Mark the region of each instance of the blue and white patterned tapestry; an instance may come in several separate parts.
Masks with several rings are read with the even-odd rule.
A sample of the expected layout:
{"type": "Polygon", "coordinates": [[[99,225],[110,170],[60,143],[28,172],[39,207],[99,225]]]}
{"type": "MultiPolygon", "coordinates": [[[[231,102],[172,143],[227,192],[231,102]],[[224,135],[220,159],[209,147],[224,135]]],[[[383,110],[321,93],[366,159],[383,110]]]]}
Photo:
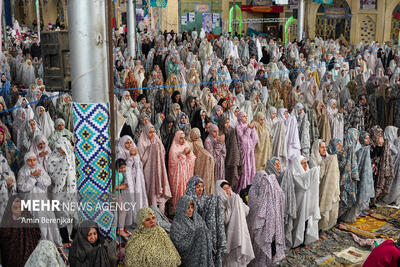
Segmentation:
{"type": "Polygon", "coordinates": [[[107,209],[112,201],[111,188],[112,183],[111,178],[111,167],[110,163],[111,159],[110,138],[110,133],[109,129],[110,125],[109,103],[93,104],[83,104],[73,103],[73,114],[75,145],[75,150],[77,174],[77,179],[79,198],[79,202],[86,207],[79,212],[81,220],[92,220],[97,222],[102,233],[109,239],[115,239],[115,233],[114,212],[107,209]]]}

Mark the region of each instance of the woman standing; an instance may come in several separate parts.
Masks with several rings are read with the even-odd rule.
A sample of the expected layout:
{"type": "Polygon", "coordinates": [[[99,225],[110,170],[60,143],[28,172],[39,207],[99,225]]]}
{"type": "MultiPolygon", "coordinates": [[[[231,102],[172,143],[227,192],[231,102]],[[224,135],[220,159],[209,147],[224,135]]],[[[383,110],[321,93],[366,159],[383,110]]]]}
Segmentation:
{"type": "Polygon", "coordinates": [[[139,91],[142,91],[138,89],[138,84],[133,71],[131,70],[129,70],[128,75],[125,80],[125,89],[130,89],[130,90],[126,92],[129,92],[133,101],[136,101],[137,97],[139,96],[141,92],[139,91]]]}
{"type": "Polygon", "coordinates": [[[172,197],[173,210],[175,211],[177,203],[179,197],[183,195],[186,189],[186,185],[189,178],[193,176],[195,161],[196,157],[191,150],[189,145],[185,139],[185,135],[183,131],[177,131],[170,149],[169,156],[168,167],[169,180],[171,189],[172,197]]]}
{"type": "Polygon", "coordinates": [[[24,126],[23,132],[21,132],[21,136],[19,146],[18,148],[23,156],[30,148],[34,137],[41,134],[40,129],[38,129],[36,121],[32,119],[26,122],[24,126]]]}
{"type": "Polygon", "coordinates": [[[68,94],[66,94],[59,98],[60,100],[58,104],[58,108],[59,116],[57,117],[64,119],[65,123],[65,127],[70,131],[73,131],[74,127],[73,126],[73,117],[72,112],[73,114],[73,109],[71,100],[71,96],[68,94]]]}
{"type": "Polygon", "coordinates": [[[143,164],[143,169],[149,206],[157,206],[161,211],[165,212],[165,203],[172,196],[171,193],[165,163],[165,149],[160,139],[156,134],[154,126],[148,123],[143,129],[138,142],[138,149],[141,160],[143,164]]]}
{"type": "Polygon", "coordinates": [[[241,159],[240,152],[237,135],[236,130],[230,124],[231,120],[223,116],[219,121],[218,124],[219,131],[225,135],[226,156],[225,161],[225,178],[230,184],[231,188],[237,188],[239,180],[239,169],[241,165],[241,159]]]}
{"type": "Polygon", "coordinates": [[[319,222],[319,229],[324,231],[332,228],[337,222],[339,205],[340,195],[340,187],[339,183],[340,179],[340,174],[337,156],[328,154],[326,142],[319,139],[318,141],[314,142],[311,153],[310,162],[310,168],[320,167],[320,176],[319,199],[321,218],[319,222]]]}
{"type": "Polygon", "coordinates": [[[133,101],[130,95],[129,91],[124,91],[122,95],[122,98],[120,108],[119,108],[121,113],[126,119],[126,121],[122,130],[121,131],[121,136],[128,135],[132,137],[133,137],[133,133],[135,132],[137,125],[138,127],[139,120],[138,118],[140,114],[138,109],[138,105],[137,102],[133,101]]]}
{"type": "Polygon", "coordinates": [[[55,120],[55,129],[52,133],[48,139],[49,145],[50,148],[54,148],[54,144],[59,138],[63,137],[67,138],[72,143],[73,133],[67,129],[65,129],[65,123],[63,119],[60,118],[55,120]]]}
{"type": "Polygon", "coordinates": [[[394,177],[392,157],[388,140],[384,138],[383,131],[380,126],[376,125],[371,130],[372,144],[371,157],[375,188],[375,196],[371,204],[375,204],[377,200],[381,200],[383,198],[387,195],[389,191],[389,187],[394,177]]]}
{"type": "Polygon", "coordinates": [[[400,139],[398,136],[398,128],[394,126],[387,126],[385,129],[384,137],[388,140],[390,148],[392,155],[393,168],[394,178],[391,184],[388,195],[386,196],[384,201],[389,204],[396,203],[400,202],[400,160],[400,139]]]}
{"type": "Polygon", "coordinates": [[[223,134],[219,136],[219,131],[218,127],[214,124],[213,123],[210,127],[210,133],[206,139],[205,142],[205,147],[210,153],[213,156],[215,165],[214,166],[215,175],[214,178],[216,180],[223,180],[225,177],[225,162],[226,154],[225,137],[223,134]]]}
{"type": "Polygon", "coordinates": [[[204,193],[204,181],[198,176],[194,176],[189,179],[185,193],[185,195],[192,197],[196,205],[198,214],[202,217],[206,224],[208,229],[211,231],[213,248],[213,259],[215,266],[221,266],[222,262],[222,256],[226,250],[226,238],[224,230],[224,221],[222,209],[221,204],[221,199],[214,195],[208,195],[204,193]]]}
{"type": "Polygon", "coordinates": [[[27,121],[28,121],[26,109],[20,108],[19,108],[17,112],[15,118],[14,116],[14,121],[12,127],[12,138],[17,147],[19,147],[21,146],[22,138],[22,134],[24,130],[24,127],[27,121]]]}
{"type": "Polygon", "coordinates": [[[250,188],[249,195],[249,203],[248,203],[250,210],[248,217],[248,225],[253,247],[255,258],[248,266],[268,266],[277,265],[285,256],[285,243],[284,220],[285,199],[284,194],[277,181],[274,175],[268,176],[265,171],[258,171],[255,176],[252,187],[250,188]]]}
{"type": "Polygon", "coordinates": [[[48,139],[54,130],[54,123],[49,114],[45,109],[43,106],[37,106],[35,112],[35,119],[38,123],[38,125],[41,130],[43,134],[48,139]]]}
{"type": "Polygon", "coordinates": [[[293,238],[291,241],[291,245],[294,249],[302,244],[308,245],[318,240],[319,239],[318,232],[318,222],[321,217],[319,207],[319,179],[320,169],[318,166],[311,169],[308,167],[307,160],[304,156],[300,156],[295,161],[291,170],[295,187],[296,213],[295,219],[293,222],[294,227],[293,232],[293,238]]]}
{"type": "Polygon", "coordinates": [[[343,114],[344,110],[342,109],[338,109],[337,107],[337,103],[335,99],[330,99],[327,110],[328,116],[329,116],[330,124],[332,132],[332,138],[337,138],[343,140],[344,140],[344,123],[343,114]]]}
{"type": "Polygon", "coordinates": [[[45,136],[41,134],[39,134],[34,137],[32,141],[32,144],[29,150],[35,154],[38,160],[38,163],[47,171],[45,163],[47,162],[51,152],[50,148],[49,148],[47,140],[45,136]]]}
{"type": "Polygon", "coordinates": [[[14,143],[8,138],[4,129],[0,127],[0,151],[4,156],[6,159],[8,164],[13,172],[17,172],[19,169],[19,152],[16,147],[14,143]]]}
{"type": "Polygon", "coordinates": [[[139,155],[138,150],[136,146],[131,137],[126,135],[120,138],[118,145],[118,149],[117,158],[125,159],[126,165],[126,175],[128,187],[129,192],[133,203],[136,203],[133,213],[133,221],[135,221],[136,215],[139,210],[144,207],[148,206],[148,201],[143,171],[143,165],[140,159],[139,155]]]}
{"type": "MultiPolygon", "coordinates": [[[[75,156],[70,141],[64,137],[60,137],[55,144],[55,150],[49,155],[44,163],[47,171],[52,181],[51,196],[52,200],[57,200],[61,203],[72,203],[77,202],[77,186],[76,179],[75,156]]],[[[60,219],[64,218],[68,220],[73,220],[71,225],[76,226],[79,220],[77,212],[66,210],[55,212],[56,217],[60,219]]],[[[70,244],[70,239],[67,227],[68,223],[60,223],[59,226],[63,244],[70,244]]]]}
{"type": "MultiPolygon", "coordinates": [[[[37,163],[37,158],[33,152],[28,152],[24,158],[25,165],[21,168],[18,174],[18,179],[17,186],[19,192],[24,193],[25,200],[35,200],[39,199],[43,201],[48,201],[47,196],[47,189],[51,184],[51,179],[41,165],[37,163]]],[[[57,225],[53,225],[50,223],[40,223],[41,239],[44,239],[52,241],[57,245],[61,245],[61,240],[57,225]]],[[[32,214],[35,219],[39,219],[43,217],[51,219],[55,221],[55,214],[51,211],[33,211],[32,214]]]]}
{"type": "Polygon", "coordinates": [[[272,139],[268,128],[265,119],[265,115],[261,112],[257,112],[254,118],[253,122],[255,123],[255,127],[258,137],[258,141],[254,151],[255,159],[256,171],[265,170],[267,161],[272,155],[272,139]]]}
{"type": "Polygon", "coordinates": [[[239,112],[238,117],[238,124],[236,127],[241,153],[241,157],[243,165],[242,168],[242,173],[239,180],[239,184],[235,191],[238,192],[247,187],[247,185],[251,184],[256,170],[254,153],[254,149],[258,141],[258,136],[255,128],[255,122],[248,124],[248,120],[247,115],[243,112],[239,112]]]}
{"type": "Polygon", "coordinates": [[[205,266],[210,267],[214,267],[213,256],[213,247],[211,233],[207,227],[205,222],[197,212],[197,206],[191,197],[187,196],[181,196],[177,204],[176,214],[172,223],[171,228],[170,237],[181,257],[182,264],[181,266],[187,267],[205,266]]]}
{"type": "Polygon", "coordinates": [[[354,128],[350,128],[347,133],[345,141],[344,152],[341,159],[338,159],[339,163],[340,171],[341,175],[340,180],[340,194],[339,211],[339,215],[340,219],[346,222],[355,222],[357,214],[353,214],[350,212],[356,203],[357,197],[358,184],[360,180],[360,175],[358,166],[358,162],[357,153],[361,148],[359,141],[359,137],[358,130],[354,128]]]}
{"type": "Polygon", "coordinates": [[[191,123],[191,127],[193,128],[197,128],[200,130],[201,136],[202,141],[204,142],[207,136],[207,132],[206,131],[211,123],[206,114],[206,111],[199,109],[194,114],[191,123]]]}
{"type": "MultiPolygon", "coordinates": [[[[314,110],[315,114],[316,114],[318,127],[319,137],[323,140],[328,144],[332,138],[332,134],[330,120],[325,106],[323,102],[317,100],[314,104],[314,110]]],[[[315,144],[316,140],[314,140],[315,144]]]]}
{"type": "Polygon", "coordinates": [[[246,220],[246,218],[249,213],[249,208],[242,200],[239,195],[233,192],[229,184],[226,180],[217,180],[215,188],[215,193],[221,200],[225,226],[225,230],[227,242],[227,253],[223,256],[222,265],[228,267],[235,267],[246,266],[254,258],[254,254],[250,236],[246,220]]]}
{"type": "Polygon", "coordinates": [[[193,152],[196,157],[194,170],[194,174],[202,177],[205,182],[205,189],[206,193],[210,195],[214,190],[214,159],[212,154],[204,148],[201,138],[200,130],[197,128],[193,128],[190,133],[189,143],[193,152]]]}

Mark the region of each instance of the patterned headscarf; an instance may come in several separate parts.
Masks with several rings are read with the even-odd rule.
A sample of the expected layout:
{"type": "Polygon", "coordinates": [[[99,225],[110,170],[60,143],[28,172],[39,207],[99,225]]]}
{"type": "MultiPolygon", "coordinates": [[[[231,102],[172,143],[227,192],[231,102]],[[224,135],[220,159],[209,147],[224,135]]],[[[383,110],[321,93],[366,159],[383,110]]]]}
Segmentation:
{"type": "Polygon", "coordinates": [[[367,131],[363,131],[363,133],[362,131],[359,137],[360,141],[360,143],[363,145],[365,145],[365,141],[364,141],[367,136],[370,137],[370,135],[367,131]]]}
{"type": "Polygon", "coordinates": [[[274,176],[268,174],[264,171],[258,171],[254,177],[253,184],[249,192],[249,203],[250,211],[248,217],[248,223],[249,231],[253,241],[253,245],[256,256],[257,262],[264,266],[268,266],[274,264],[278,264],[285,256],[285,238],[284,225],[285,203],[285,196],[277,181],[274,176]],[[272,242],[275,241],[275,256],[272,252],[272,242]]]}
{"type": "Polygon", "coordinates": [[[278,173],[274,165],[275,165],[276,160],[280,161],[278,157],[273,157],[267,161],[267,164],[265,172],[270,175],[273,174],[275,175],[277,179],[278,179],[278,178],[281,174],[282,173],[278,173]]]}
{"type": "Polygon", "coordinates": [[[211,231],[207,228],[206,224],[202,218],[197,212],[196,208],[197,206],[192,197],[185,195],[180,197],[177,204],[176,214],[172,223],[170,235],[172,241],[179,252],[182,260],[182,264],[186,266],[191,262],[195,262],[199,266],[214,266],[213,259],[213,246],[212,242],[211,231]],[[194,206],[193,216],[191,218],[187,217],[186,212],[187,209],[192,202],[194,206]]]}
{"type": "Polygon", "coordinates": [[[332,140],[331,138],[328,148],[328,153],[334,155],[332,154],[337,154],[339,152],[337,147],[339,143],[342,143],[342,140],[337,138],[333,138],[332,140]]]}
{"type": "Polygon", "coordinates": [[[383,132],[382,128],[378,125],[376,125],[371,128],[371,138],[374,145],[377,144],[378,139],[381,137],[383,137],[383,132]]]}
{"type": "Polygon", "coordinates": [[[202,178],[196,175],[189,179],[186,189],[185,195],[190,196],[195,202],[197,207],[197,211],[204,220],[209,230],[212,232],[213,252],[214,260],[217,266],[217,262],[221,261],[221,255],[225,252],[226,248],[226,237],[224,229],[224,222],[222,210],[221,205],[221,201],[218,197],[213,195],[209,196],[205,194],[204,186],[204,182],[202,178]],[[196,187],[199,183],[203,183],[203,194],[201,198],[198,197],[196,193],[196,187]]]}
{"type": "Polygon", "coordinates": [[[360,148],[361,150],[361,146],[359,142],[359,132],[358,130],[354,128],[350,128],[348,131],[346,136],[344,145],[347,147],[354,149],[354,152],[357,152],[360,148]]]}
{"type": "Polygon", "coordinates": [[[154,216],[155,216],[155,214],[153,210],[150,208],[147,207],[140,209],[137,215],[137,219],[136,220],[138,226],[139,227],[137,228],[142,230],[144,227],[143,223],[148,215],[150,214],[154,216]]]}

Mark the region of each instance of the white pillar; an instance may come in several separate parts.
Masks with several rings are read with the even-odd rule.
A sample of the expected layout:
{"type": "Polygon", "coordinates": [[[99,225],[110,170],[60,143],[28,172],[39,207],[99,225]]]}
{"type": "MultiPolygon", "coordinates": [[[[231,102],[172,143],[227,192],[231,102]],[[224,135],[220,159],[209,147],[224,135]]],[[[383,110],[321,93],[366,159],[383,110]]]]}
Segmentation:
{"type": "Polygon", "coordinates": [[[305,1],[303,0],[299,0],[298,14],[297,25],[297,41],[301,41],[303,39],[304,25],[304,17],[305,1]]]}
{"type": "MultiPolygon", "coordinates": [[[[112,103],[109,97],[112,93],[109,88],[111,77],[111,73],[109,56],[112,56],[112,42],[107,25],[111,27],[111,20],[107,20],[106,12],[110,13],[111,9],[106,9],[106,1],[109,8],[112,0],[69,0],[69,36],[71,79],[73,102],[74,138],[77,180],[79,202],[85,204],[90,202],[95,206],[105,207],[111,200],[113,163],[112,148],[116,147],[111,139],[113,132],[112,103]]],[[[103,235],[110,239],[115,239],[116,216],[113,210],[101,209],[93,213],[90,209],[85,209],[79,213],[82,220],[91,220],[97,222],[103,235]]]]}
{"type": "Polygon", "coordinates": [[[38,37],[39,43],[40,41],[40,30],[41,32],[40,25],[41,21],[40,20],[40,8],[39,1],[41,0],[36,0],[36,9],[37,23],[38,37]]]}
{"type": "Polygon", "coordinates": [[[83,1],[81,0],[70,0],[68,12],[69,22],[69,39],[70,53],[71,81],[73,101],[79,103],[104,103],[109,102],[108,87],[109,89],[108,74],[108,52],[106,42],[107,34],[105,8],[105,0],[99,0],[83,1]]]}
{"type": "Polygon", "coordinates": [[[128,43],[128,47],[129,55],[136,59],[136,54],[137,56],[136,49],[136,8],[135,1],[137,0],[128,0],[127,7],[127,19],[128,37],[127,35],[128,43]]]}

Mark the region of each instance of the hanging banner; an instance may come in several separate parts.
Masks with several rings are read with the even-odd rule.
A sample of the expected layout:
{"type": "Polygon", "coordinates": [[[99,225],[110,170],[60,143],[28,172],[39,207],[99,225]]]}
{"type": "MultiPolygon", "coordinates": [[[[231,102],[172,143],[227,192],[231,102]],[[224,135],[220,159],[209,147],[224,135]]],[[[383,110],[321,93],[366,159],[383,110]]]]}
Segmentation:
{"type": "Polygon", "coordinates": [[[260,6],[246,5],[242,5],[241,7],[241,11],[252,12],[271,13],[282,13],[284,9],[283,6],[260,6]]]}
{"type": "Polygon", "coordinates": [[[186,17],[188,17],[187,14],[186,15],[182,15],[181,18],[181,25],[187,25],[188,18],[186,17]]]}
{"type": "Polygon", "coordinates": [[[189,12],[188,15],[188,21],[190,22],[194,22],[195,20],[195,13],[193,12],[189,12]]]}
{"type": "Polygon", "coordinates": [[[365,10],[376,10],[377,8],[377,0],[360,0],[360,9],[365,10]]]}
{"type": "Polygon", "coordinates": [[[219,24],[220,18],[220,14],[218,13],[213,13],[212,17],[213,21],[213,24],[219,24]]]}
{"type": "Polygon", "coordinates": [[[147,17],[148,13],[148,5],[147,0],[142,0],[142,4],[144,12],[144,17],[147,17]]]}
{"type": "Polygon", "coordinates": [[[206,13],[202,14],[202,28],[206,31],[204,32],[208,33],[212,32],[212,13],[206,13]]]}
{"type": "Polygon", "coordinates": [[[156,7],[165,8],[167,5],[168,0],[151,0],[150,2],[150,6],[152,7],[156,7]]]}
{"type": "Polygon", "coordinates": [[[220,27],[220,17],[221,17],[220,13],[213,13],[212,16],[212,28],[214,29],[220,27]]]}
{"type": "Polygon", "coordinates": [[[333,0],[311,0],[314,2],[321,4],[333,5],[333,0]]]}

